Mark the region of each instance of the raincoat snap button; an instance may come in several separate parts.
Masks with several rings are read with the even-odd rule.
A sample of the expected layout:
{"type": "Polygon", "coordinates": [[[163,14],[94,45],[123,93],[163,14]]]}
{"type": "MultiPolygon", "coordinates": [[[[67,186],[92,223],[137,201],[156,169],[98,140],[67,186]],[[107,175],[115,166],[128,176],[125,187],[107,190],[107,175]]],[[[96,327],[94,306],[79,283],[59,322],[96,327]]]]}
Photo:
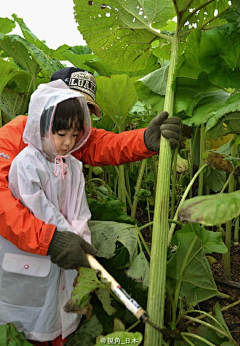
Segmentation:
{"type": "Polygon", "coordinates": [[[28,269],[29,267],[28,263],[27,265],[26,263],[24,266],[24,269],[28,269]]]}

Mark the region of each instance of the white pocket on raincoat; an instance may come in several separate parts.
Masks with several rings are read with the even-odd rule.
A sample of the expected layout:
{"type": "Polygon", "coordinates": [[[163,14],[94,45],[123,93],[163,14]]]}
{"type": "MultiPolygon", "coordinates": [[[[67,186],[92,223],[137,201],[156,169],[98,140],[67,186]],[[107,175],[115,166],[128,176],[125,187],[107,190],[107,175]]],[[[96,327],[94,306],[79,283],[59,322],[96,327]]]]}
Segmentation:
{"type": "Polygon", "coordinates": [[[51,266],[51,261],[47,258],[35,257],[24,255],[9,253],[5,253],[2,264],[2,270],[0,282],[1,285],[0,290],[0,300],[5,303],[13,305],[35,307],[42,307],[45,301],[49,275],[51,266]]]}

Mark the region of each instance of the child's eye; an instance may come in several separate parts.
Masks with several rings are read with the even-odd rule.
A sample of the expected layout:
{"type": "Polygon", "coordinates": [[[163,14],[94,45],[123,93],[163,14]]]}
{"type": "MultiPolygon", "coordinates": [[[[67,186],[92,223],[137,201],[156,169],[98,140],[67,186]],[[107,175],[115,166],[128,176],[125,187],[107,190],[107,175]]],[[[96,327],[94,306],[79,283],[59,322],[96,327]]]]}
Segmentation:
{"type": "Polygon", "coordinates": [[[79,133],[80,132],[77,132],[72,135],[75,137],[77,137],[79,133]]]}
{"type": "Polygon", "coordinates": [[[58,131],[58,135],[62,137],[65,136],[65,133],[59,133],[58,131]]]}

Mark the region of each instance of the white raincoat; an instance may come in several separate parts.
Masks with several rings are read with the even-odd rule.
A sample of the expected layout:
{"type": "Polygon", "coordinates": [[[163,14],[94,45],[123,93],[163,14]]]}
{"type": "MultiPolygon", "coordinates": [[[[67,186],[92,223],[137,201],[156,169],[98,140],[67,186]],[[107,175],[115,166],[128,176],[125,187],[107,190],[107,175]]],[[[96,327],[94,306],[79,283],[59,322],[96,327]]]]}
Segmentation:
{"type": "MultiPolygon", "coordinates": [[[[51,125],[57,103],[76,96],[85,112],[85,133],[77,138],[73,151],[82,146],[88,138],[90,133],[90,118],[85,99],[80,93],[70,90],[63,81],[58,80],[49,83],[40,85],[31,97],[27,124],[23,136],[24,142],[29,145],[13,160],[9,176],[9,187],[15,197],[20,199],[23,204],[32,211],[35,216],[48,224],[55,224],[59,231],[72,231],[83,237],[86,241],[91,242],[91,238],[88,223],[90,216],[85,194],[85,186],[82,168],[82,163],[70,155],[61,157],[56,153],[51,134],[51,125]],[[48,112],[48,120],[45,125],[46,131],[45,137],[41,139],[40,128],[40,118],[47,106],[48,112]]],[[[61,269],[50,261],[50,256],[42,256],[21,251],[9,241],[0,236],[0,325],[12,322],[19,331],[23,331],[28,339],[43,341],[52,340],[61,335],[65,338],[77,328],[81,317],[76,314],[64,312],[63,307],[70,297],[73,287],[73,282],[77,272],[73,270],[65,270],[61,269]]]]}

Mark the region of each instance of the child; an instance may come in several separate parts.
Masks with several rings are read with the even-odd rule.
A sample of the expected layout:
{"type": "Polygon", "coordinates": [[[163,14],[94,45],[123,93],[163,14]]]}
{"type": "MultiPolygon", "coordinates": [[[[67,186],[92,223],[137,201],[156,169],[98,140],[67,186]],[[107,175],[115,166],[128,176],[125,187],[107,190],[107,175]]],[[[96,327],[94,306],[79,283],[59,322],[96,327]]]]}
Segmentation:
{"type": "Polygon", "coordinates": [[[70,259],[64,255],[64,249],[59,242],[51,242],[49,249],[50,256],[42,256],[24,252],[4,238],[0,236],[0,273],[2,277],[0,311],[0,325],[12,322],[19,331],[23,331],[28,339],[42,341],[53,340],[61,334],[64,339],[77,328],[81,317],[76,314],[66,314],[63,309],[71,294],[76,271],[61,269],[76,268],[81,265],[88,265],[85,253],[96,254],[95,249],[90,245],[91,239],[88,223],[91,215],[86,201],[84,177],[82,171],[82,163],[70,154],[81,147],[88,139],[91,129],[90,117],[85,98],[78,92],[69,89],[67,85],[60,79],[46,84],[41,84],[33,94],[30,101],[28,118],[23,137],[28,146],[13,160],[9,175],[9,187],[15,197],[20,199],[23,204],[39,219],[46,223],[58,226],[53,238],[69,234],[79,241],[84,251],[80,254],[72,248],[73,255],[70,259]],[[79,261],[75,260],[79,255],[79,261]]]}

